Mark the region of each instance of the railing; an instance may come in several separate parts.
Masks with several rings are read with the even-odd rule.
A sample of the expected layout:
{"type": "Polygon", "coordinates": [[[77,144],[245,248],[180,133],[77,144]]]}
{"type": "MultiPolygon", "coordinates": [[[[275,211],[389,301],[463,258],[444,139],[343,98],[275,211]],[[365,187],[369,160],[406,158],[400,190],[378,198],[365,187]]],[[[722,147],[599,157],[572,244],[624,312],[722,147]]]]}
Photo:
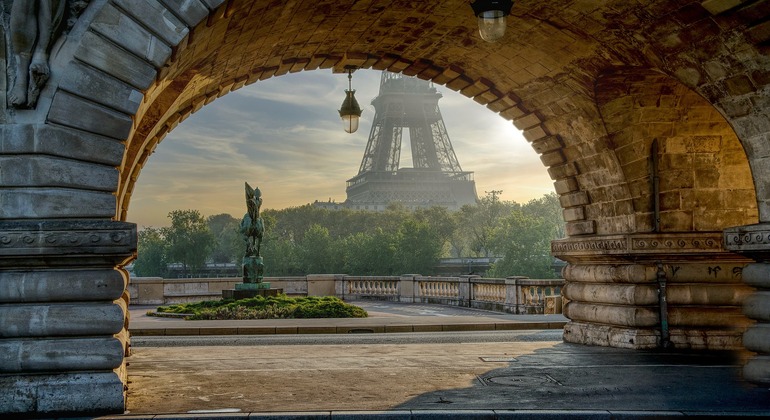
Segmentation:
{"type": "Polygon", "coordinates": [[[343,281],[346,283],[346,295],[349,297],[357,297],[361,298],[377,296],[386,297],[398,297],[399,293],[399,277],[386,278],[384,277],[363,277],[345,276],[343,281]]]}
{"type": "MultiPolygon", "coordinates": [[[[564,283],[562,279],[545,280],[522,277],[511,277],[504,279],[483,278],[476,276],[444,277],[426,277],[418,275],[388,276],[352,276],[332,275],[311,275],[300,277],[264,278],[274,288],[282,288],[286,294],[301,296],[335,295],[346,300],[371,299],[410,302],[434,303],[478,308],[520,314],[562,313],[561,289],[564,283]]],[[[217,299],[223,289],[231,289],[239,279],[228,278],[218,279],[182,279],[132,278],[129,287],[132,304],[164,304],[198,300],[217,299]]]]}

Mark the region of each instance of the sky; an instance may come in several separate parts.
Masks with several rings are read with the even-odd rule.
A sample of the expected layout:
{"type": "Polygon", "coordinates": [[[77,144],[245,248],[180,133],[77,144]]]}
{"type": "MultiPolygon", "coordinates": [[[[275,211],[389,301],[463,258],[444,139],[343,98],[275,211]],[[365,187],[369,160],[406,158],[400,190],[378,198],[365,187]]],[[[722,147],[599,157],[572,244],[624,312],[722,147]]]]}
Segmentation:
{"type": "MultiPolygon", "coordinates": [[[[289,74],[252,84],[216,100],[192,115],[166,136],[142,169],[129,204],[128,219],[140,227],[169,225],[168,212],[180,209],[198,210],[205,216],[228,213],[239,219],[245,212],[244,181],[262,190],[263,208],[280,209],[304,205],[317,200],[344,202],[346,181],[358,173],[375,112],[371,102],[378,94],[381,71],[355,70],[352,81],[356,97],[363,110],[359,130],[353,134],[345,133],[337,111],[342,103],[348,83],[347,74],[334,74],[329,69],[289,74]]],[[[442,86],[435,86],[442,95],[439,105],[450,139],[463,171],[474,171],[477,192],[480,197],[493,190],[502,190],[501,199],[523,203],[553,191],[553,184],[537,155],[513,124],[473,100],[442,86]]],[[[412,167],[406,133],[402,142],[401,167],[412,167]]]]}

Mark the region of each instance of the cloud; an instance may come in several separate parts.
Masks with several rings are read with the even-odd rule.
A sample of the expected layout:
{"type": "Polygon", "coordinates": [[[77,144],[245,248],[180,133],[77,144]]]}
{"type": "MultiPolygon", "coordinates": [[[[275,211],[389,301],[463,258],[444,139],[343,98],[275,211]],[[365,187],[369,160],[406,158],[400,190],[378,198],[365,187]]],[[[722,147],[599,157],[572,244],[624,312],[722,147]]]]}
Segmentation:
{"type": "MultiPolygon", "coordinates": [[[[344,133],[337,111],[343,100],[348,83],[347,75],[324,71],[300,72],[258,82],[218,99],[183,122],[161,143],[142,171],[130,203],[128,219],[142,226],[168,225],[167,213],[176,209],[197,209],[206,215],[229,213],[238,217],[244,212],[243,182],[247,181],[262,190],[266,208],[283,208],[331,198],[342,202],[345,198],[345,181],[357,174],[375,112],[370,102],[379,92],[380,72],[359,70],[353,74],[353,87],[364,111],[359,131],[351,135],[344,133]]],[[[552,183],[538,157],[517,129],[509,122],[462,95],[441,86],[436,86],[443,96],[439,104],[451,141],[463,170],[474,172],[478,192],[503,190],[502,199],[524,202],[553,190],[552,183]]],[[[408,142],[404,139],[402,150],[402,164],[408,156],[408,142]]]]}

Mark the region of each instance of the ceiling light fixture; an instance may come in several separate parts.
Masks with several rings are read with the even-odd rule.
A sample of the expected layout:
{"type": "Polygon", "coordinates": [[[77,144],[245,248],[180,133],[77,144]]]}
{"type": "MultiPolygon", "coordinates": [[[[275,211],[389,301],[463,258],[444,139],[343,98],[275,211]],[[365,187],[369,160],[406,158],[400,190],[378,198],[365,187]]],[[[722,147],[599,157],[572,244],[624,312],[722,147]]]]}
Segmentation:
{"type": "Polygon", "coordinates": [[[513,4],[513,0],[477,0],[470,4],[477,18],[479,27],[479,33],[482,39],[493,44],[504,36],[507,24],[506,16],[509,15],[513,4]]]}
{"type": "Polygon", "coordinates": [[[353,69],[347,69],[349,82],[349,88],[346,92],[346,96],[339,110],[340,116],[343,122],[345,132],[349,133],[353,133],[357,131],[359,125],[359,121],[362,111],[357,101],[354,96],[355,90],[352,89],[352,75],[353,69]]]}

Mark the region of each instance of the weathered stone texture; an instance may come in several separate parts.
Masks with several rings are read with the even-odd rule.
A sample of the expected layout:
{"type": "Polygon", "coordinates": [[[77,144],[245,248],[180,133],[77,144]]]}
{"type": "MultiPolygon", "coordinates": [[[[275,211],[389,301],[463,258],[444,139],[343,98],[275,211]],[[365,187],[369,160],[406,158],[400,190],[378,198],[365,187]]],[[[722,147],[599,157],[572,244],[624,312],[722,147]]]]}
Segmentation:
{"type": "Polygon", "coordinates": [[[658,170],[660,190],[661,231],[707,231],[751,222],[757,215],[753,198],[753,180],[738,140],[729,126],[711,106],[681,85],[660,74],[636,70],[613,73],[602,77],[596,88],[600,108],[627,180],[634,182],[632,190],[636,212],[651,214],[647,219],[638,219],[637,230],[652,230],[653,182],[651,146],[654,139],[658,142],[658,170]]]}
{"type": "Polygon", "coordinates": [[[740,305],[750,297],[753,289],[741,283],[741,274],[748,260],[722,250],[722,240],[717,233],[657,234],[621,236],[598,236],[555,241],[552,245],[553,254],[570,263],[563,272],[566,282],[562,292],[567,301],[564,314],[572,320],[565,330],[565,340],[584,344],[607,345],[631,348],[650,348],[660,345],[661,332],[659,306],[657,264],[661,263],[667,286],[668,323],[673,346],[685,348],[735,349],[740,347],[742,333],[750,323],[741,313],[740,305]]]}
{"type": "Polygon", "coordinates": [[[73,301],[113,301],[120,298],[128,283],[128,277],[119,271],[111,269],[73,269],[69,270],[33,271],[20,271],[8,270],[0,271],[0,303],[62,302],[73,301]]]}
{"type": "Polygon", "coordinates": [[[116,202],[114,194],[107,192],[100,192],[62,188],[50,188],[46,189],[32,188],[5,188],[0,190],[0,202],[4,203],[0,209],[0,219],[39,219],[84,217],[89,218],[111,218],[115,213],[116,202]]]}
{"type": "Polygon", "coordinates": [[[41,340],[37,339],[5,339],[0,342],[0,373],[43,372],[111,370],[120,367],[123,362],[123,345],[120,340],[113,338],[83,338],[76,339],[41,340]]]}
{"type": "Polygon", "coordinates": [[[48,125],[0,125],[0,136],[3,140],[0,144],[0,155],[30,155],[39,154],[51,156],[57,156],[113,166],[118,166],[122,160],[125,150],[125,146],[116,140],[89,133],[48,125]]]}
{"type": "Polygon", "coordinates": [[[128,259],[136,249],[136,227],[132,224],[108,221],[71,219],[71,220],[0,221],[0,377],[0,388],[14,391],[0,393],[0,405],[2,413],[91,412],[114,412],[123,410],[125,375],[124,357],[128,345],[127,322],[126,272],[113,268],[128,259]]]}
{"type": "Polygon", "coordinates": [[[138,109],[143,98],[142,93],[134,88],[102,72],[81,64],[73,64],[71,70],[63,79],[59,87],[63,90],[81,97],[86,98],[129,115],[134,114],[138,109]]]}
{"type": "Polygon", "coordinates": [[[112,5],[108,3],[91,23],[91,28],[109,40],[152,64],[156,67],[162,67],[169,58],[172,52],[171,47],[152,34],[138,23],[112,5]]]}
{"type": "Polygon", "coordinates": [[[127,137],[132,128],[132,121],[130,116],[73,95],[59,91],[55,97],[48,116],[49,121],[102,136],[120,139],[127,137]]]}

